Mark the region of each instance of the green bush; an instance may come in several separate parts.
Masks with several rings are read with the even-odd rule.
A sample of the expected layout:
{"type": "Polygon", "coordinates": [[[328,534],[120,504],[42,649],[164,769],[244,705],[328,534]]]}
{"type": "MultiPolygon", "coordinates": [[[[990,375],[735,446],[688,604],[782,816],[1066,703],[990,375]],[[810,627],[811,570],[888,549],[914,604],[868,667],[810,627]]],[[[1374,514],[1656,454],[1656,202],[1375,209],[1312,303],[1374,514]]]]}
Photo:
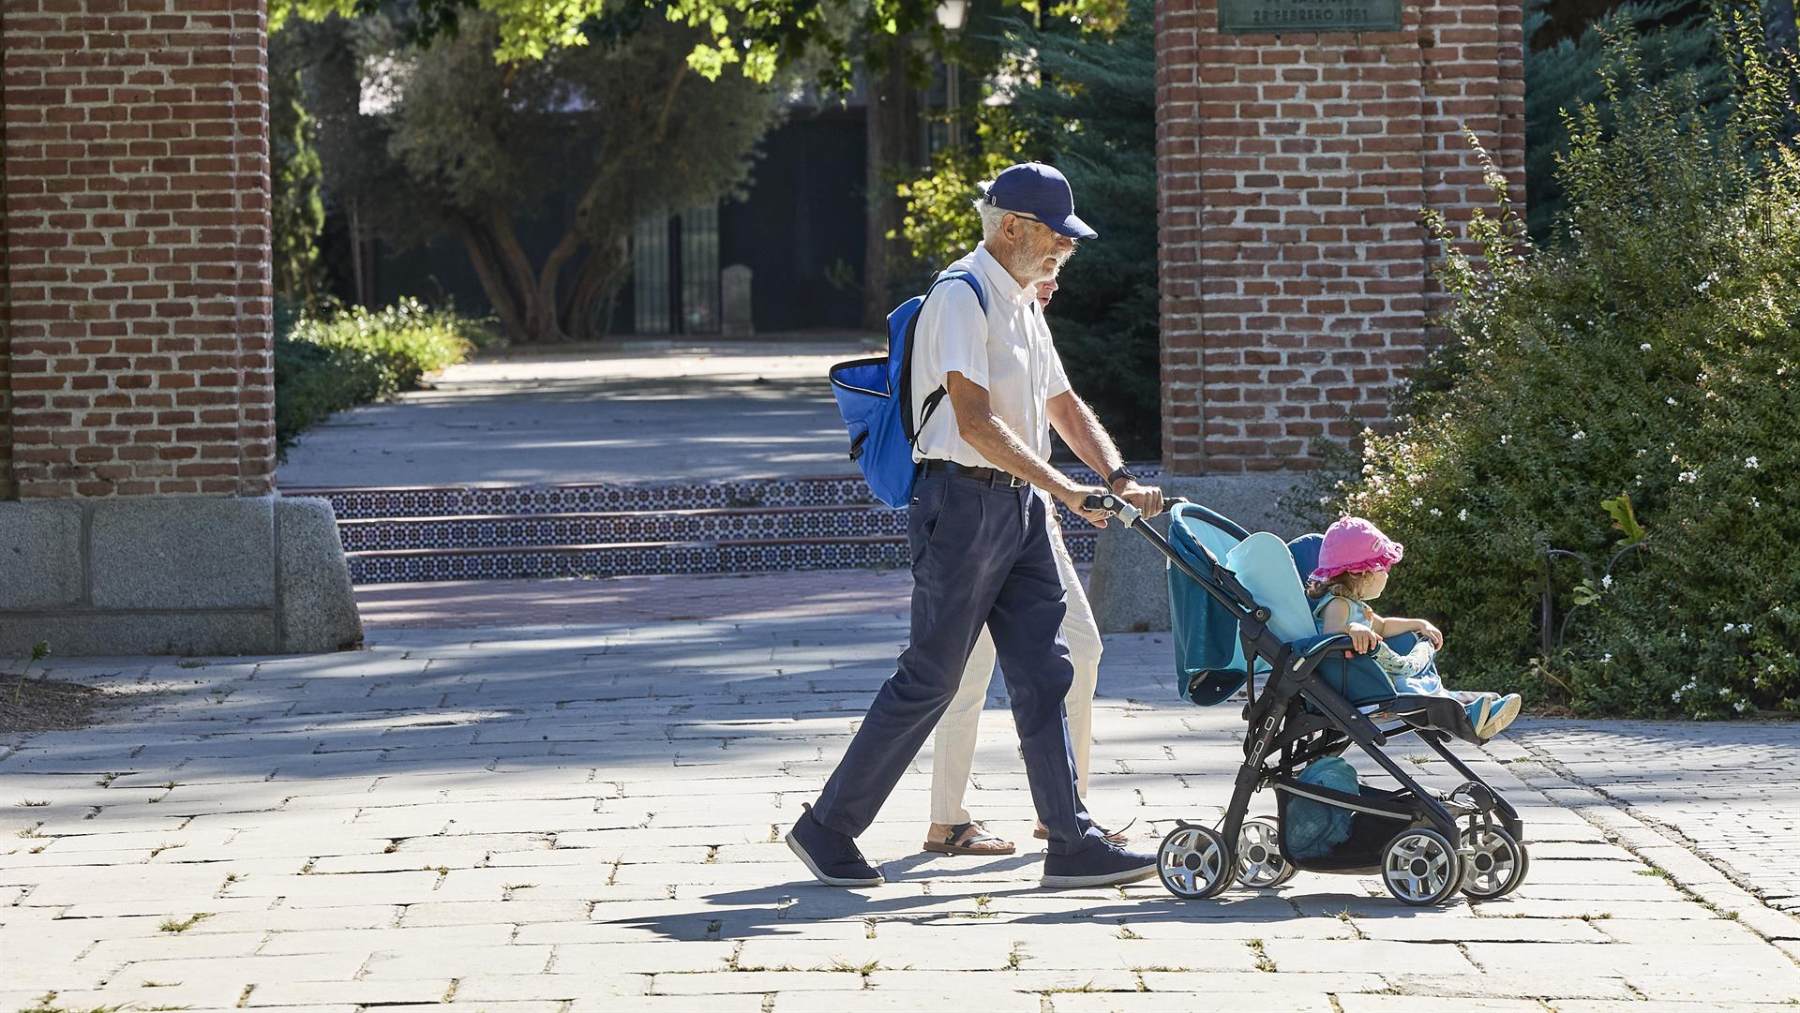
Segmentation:
{"type": "Polygon", "coordinates": [[[1728,123],[1715,132],[1695,79],[1648,80],[1629,30],[1611,47],[1603,85],[1612,113],[1605,126],[1591,105],[1573,117],[1571,149],[1556,165],[1567,203],[1552,248],[1529,249],[1497,175],[1490,175],[1504,210],[1475,220],[1465,238],[1438,227],[1447,251],[1444,278],[1456,301],[1445,322],[1452,338],[1402,398],[1397,428],[1387,435],[1365,434],[1361,468],[1311,505],[1369,516],[1408,546],[1387,598],[1392,613],[1438,618],[1447,636],[1446,673],[1464,685],[1525,690],[1534,705],[1561,704],[1583,713],[1712,717],[1771,710],[1800,712],[1800,365],[1800,157],[1781,125],[1792,109],[1790,82],[1764,64],[1755,14],[1739,13],[1718,28],[1733,76],[1728,123]],[[1547,585],[1557,605],[1549,631],[1542,628],[1538,602],[1547,585]],[[1472,239],[1485,256],[1471,259],[1451,243],[1472,239]],[[1547,549],[1572,551],[1581,559],[1546,560],[1547,549]]]}
{"type": "Polygon", "coordinates": [[[434,310],[413,299],[403,299],[394,306],[372,311],[356,307],[317,317],[292,318],[285,312],[278,314],[274,356],[277,445],[283,454],[301,432],[337,411],[389,397],[401,391],[417,387],[423,375],[464,360],[471,348],[495,341],[485,324],[445,310],[434,310]]]}

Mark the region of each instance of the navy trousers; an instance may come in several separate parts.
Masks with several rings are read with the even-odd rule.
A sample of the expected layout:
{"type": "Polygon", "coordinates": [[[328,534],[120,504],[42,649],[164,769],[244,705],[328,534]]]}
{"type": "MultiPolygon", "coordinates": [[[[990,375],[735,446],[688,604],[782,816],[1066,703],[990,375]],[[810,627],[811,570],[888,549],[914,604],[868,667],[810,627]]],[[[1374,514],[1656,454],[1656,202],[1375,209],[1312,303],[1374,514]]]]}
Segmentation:
{"type": "Polygon", "coordinates": [[[1064,593],[1049,539],[1046,503],[1027,486],[1010,487],[932,471],[919,477],[908,513],[914,583],[910,645],[900,657],[896,673],[883,684],[846,753],[813,807],[813,817],[824,826],[855,837],[867,829],[951,702],[983,624],[990,630],[1008,691],[1034,805],[1049,834],[1049,851],[1060,854],[1082,850],[1100,839],[1078,795],[1063,702],[1074,676],[1060,628],[1065,614],[1064,593]]]}

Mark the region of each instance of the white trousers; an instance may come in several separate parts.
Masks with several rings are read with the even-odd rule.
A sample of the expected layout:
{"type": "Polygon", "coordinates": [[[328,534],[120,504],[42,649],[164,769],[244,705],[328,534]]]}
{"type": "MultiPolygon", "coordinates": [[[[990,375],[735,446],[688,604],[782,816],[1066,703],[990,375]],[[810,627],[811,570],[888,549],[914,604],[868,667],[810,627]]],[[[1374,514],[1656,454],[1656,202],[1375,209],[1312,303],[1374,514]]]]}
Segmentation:
{"type": "MultiPolygon", "coordinates": [[[[994,671],[996,652],[990,633],[984,628],[968,660],[957,693],[934,731],[933,776],[930,819],[934,823],[955,826],[972,820],[963,803],[974,760],[980,719],[994,671]]],[[[1103,645],[1090,605],[1052,510],[1050,538],[1066,596],[1066,613],[1061,630],[1068,645],[1074,676],[1065,705],[1079,791],[1084,800],[1088,796],[1092,725],[1092,707],[1103,645]]]]}

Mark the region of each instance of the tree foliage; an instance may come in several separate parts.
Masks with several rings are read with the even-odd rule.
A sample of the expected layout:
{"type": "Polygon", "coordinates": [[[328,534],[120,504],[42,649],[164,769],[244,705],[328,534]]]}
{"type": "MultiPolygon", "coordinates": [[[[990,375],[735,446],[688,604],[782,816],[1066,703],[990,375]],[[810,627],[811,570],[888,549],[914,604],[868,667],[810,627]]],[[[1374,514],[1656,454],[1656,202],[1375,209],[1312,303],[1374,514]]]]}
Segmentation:
{"type": "Polygon", "coordinates": [[[597,336],[603,330],[613,296],[629,271],[628,237],[643,217],[718,200],[745,183],[756,143],[780,114],[775,90],[738,76],[708,82],[686,62],[699,32],[659,19],[616,26],[607,38],[514,66],[493,61],[498,23],[483,14],[466,15],[456,33],[417,43],[395,20],[380,16],[310,27],[320,35],[316,94],[328,175],[340,192],[382,234],[404,244],[447,234],[460,240],[505,331],[518,341],[553,341],[597,336]],[[518,237],[520,219],[546,214],[562,228],[548,254],[533,258],[518,237]]]}
{"type": "MultiPolygon", "coordinates": [[[[710,79],[734,64],[750,79],[767,84],[779,70],[805,57],[824,57],[819,73],[842,87],[848,87],[856,60],[875,40],[929,32],[940,47],[943,41],[935,22],[938,0],[586,0],[415,0],[409,5],[414,33],[427,36],[454,31],[460,15],[477,11],[494,25],[493,57],[503,63],[540,60],[560,49],[584,46],[592,42],[609,16],[633,9],[651,10],[699,32],[689,56],[693,68],[710,79]]],[[[383,0],[270,0],[270,30],[278,30],[292,18],[320,21],[335,15],[352,18],[386,10],[383,0]]],[[[1122,18],[1126,0],[1063,0],[1046,6],[1043,0],[1007,0],[1029,15],[1115,24],[1122,18]]]]}
{"type": "Polygon", "coordinates": [[[322,197],[323,171],[316,144],[317,123],[303,104],[303,72],[286,46],[271,45],[270,64],[271,203],[273,282],[276,296],[310,313],[319,310],[328,299],[326,272],[320,258],[319,241],[325,225],[325,210],[322,197]]]}
{"type": "Polygon", "coordinates": [[[1000,57],[1000,78],[1014,83],[1001,92],[1002,103],[982,106],[977,149],[968,153],[940,152],[927,174],[899,188],[907,206],[899,235],[906,240],[923,273],[940,269],[980,239],[979,220],[972,206],[976,182],[1017,161],[1040,160],[1056,165],[1071,181],[1081,214],[1101,235],[1085,244],[1065,268],[1050,314],[1057,345],[1078,392],[1093,405],[1128,457],[1151,460],[1159,455],[1160,424],[1153,5],[1150,0],[1133,0],[1118,18],[1068,22],[1043,30],[1020,24],[1007,33],[1000,57]]]}

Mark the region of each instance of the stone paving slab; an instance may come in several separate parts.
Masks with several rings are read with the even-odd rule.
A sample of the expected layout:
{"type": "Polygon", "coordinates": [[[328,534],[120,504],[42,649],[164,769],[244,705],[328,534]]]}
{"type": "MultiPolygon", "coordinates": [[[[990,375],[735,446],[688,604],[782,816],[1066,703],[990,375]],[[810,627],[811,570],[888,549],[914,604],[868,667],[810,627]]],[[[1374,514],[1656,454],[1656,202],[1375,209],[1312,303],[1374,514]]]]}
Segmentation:
{"type": "MultiPolygon", "coordinates": [[[[946,1005],[1049,1013],[1251,1007],[1322,1011],[1708,1009],[1791,1008],[1800,995],[1800,925],[1691,849],[1599,783],[1598,767],[1576,780],[1545,746],[1545,724],[1464,755],[1521,807],[1533,849],[1532,877],[1513,899],[1422,911],[1401,907],[1370,877],[1301,874],[1281,889],[1184,904],[1154,883],[1051,894],[1035,887],[1042,857],[1028,835],[1032,811],[1005,713],[986,715],[969,806],[1024,847],[1004,860],[921,855],[930,754],[921,755],[862,844],[892,881],[878,890],[842,891],[815,886],[778,840],[835,761],[904,636],[904,618],[885,601],[856,615],[756,614],[748,599],[730,614],[678,623],[604,622],[506,630],[376,630],[370,650],[328,657],[214,660],[112,659],[57,664],[55,676],[130,687],[134,697],[108,726],[0,743],[0,1013],[50,1002],[69,1011],[113,1005],[354,1013],[423,1005],[523,1013],[635,1010],[918,1010],[946,1005]]],[[[1242,732],[1234,707],[1200,710],[1171,699],[1166,636],[1111,637],[1096,714],[1094,809],[1107,821],[1159,833],[1179,818],[1213,820],[1228,796],[1242,732]]],[[[1734,817],[1778,823],[1782,787],[1731,795],[1734,817]]],[[[1455,782],[1440,760],[1403,747],[1395,755],[1444,788],[1455,782]]],[[[1661,813],[1697,820],[1705,808],[1691,799],[1661,813]]]]}
{"type": "Polygon", "coordinates": [[[1558,773],[1594,790],[1721,868],[1731,879],[1778,909],[1800,914],[1800,723],[1577,722],[1540,720],[1522,723],[1510,738],[1533,758],[1554,765],[1558,773]]]}

